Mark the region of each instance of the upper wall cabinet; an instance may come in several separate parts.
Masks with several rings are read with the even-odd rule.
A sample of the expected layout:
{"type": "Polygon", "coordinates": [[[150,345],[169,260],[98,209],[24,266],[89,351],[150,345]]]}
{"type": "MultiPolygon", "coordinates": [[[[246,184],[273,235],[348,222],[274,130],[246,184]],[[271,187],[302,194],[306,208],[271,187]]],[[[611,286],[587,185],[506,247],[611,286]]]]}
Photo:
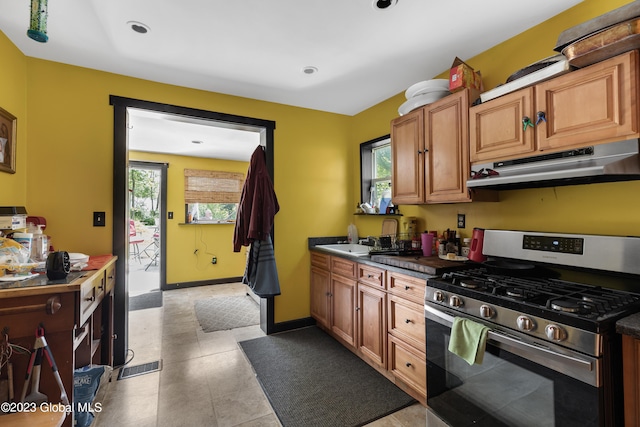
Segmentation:
{"type": "Polygon", "coordinates": [[[638,51],[632,51],[593,65],[518,91],[470,108],[470,163],[496,161],[529,156],[545,152],[559,151],[638,137],[638,78],[639,58],[638,51]]]}
{"type": "Polygon", "coordinates": [[[392,177],[392,199],[395,204],[413,204],[469,202],[489,194],[489,200],[495,200],[495,194],[481,191],[468,192],[466,185],[470,170],[469,162],[468,121],[468,91],[464,90],[453,94],[391,121],[392,177]]]}

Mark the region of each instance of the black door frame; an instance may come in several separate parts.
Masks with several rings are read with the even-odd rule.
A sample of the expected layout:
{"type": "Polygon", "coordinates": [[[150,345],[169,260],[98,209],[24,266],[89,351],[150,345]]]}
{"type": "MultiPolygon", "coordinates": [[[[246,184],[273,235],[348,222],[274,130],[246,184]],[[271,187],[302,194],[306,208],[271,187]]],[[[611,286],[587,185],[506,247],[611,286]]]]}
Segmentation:
{"type": "MultiPolygon", "coordinates": [[[[265,149],[267,168],[273,182],[274,179],[274,139],[275,121],[265,120],[153,102],[111,95],[110,102],[114,109],[113,191],[113,254],[117,256],[116,267],[116,279],[114,295],[114,366],[125,364],[128,347],[128,285],[126,275],[126,267],[128,244],[127,194],[128,190],[128,144],[127,109],[132,108],[205,119],[231,124],[254,126],[265,129],[265,149]]],[[[260,299],[261,304],[260,327],[267,335],[276,332],[274,320],[274,297],[260,299]]]]}

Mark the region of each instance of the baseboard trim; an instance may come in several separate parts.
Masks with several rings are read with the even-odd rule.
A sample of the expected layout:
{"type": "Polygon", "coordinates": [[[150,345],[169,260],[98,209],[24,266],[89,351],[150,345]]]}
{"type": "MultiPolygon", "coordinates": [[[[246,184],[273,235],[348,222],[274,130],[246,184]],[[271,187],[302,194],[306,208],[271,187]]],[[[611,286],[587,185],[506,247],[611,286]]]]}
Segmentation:
{"type": "Polygon", "coordinates": [[[217,285],[230,283],[241,282],[244,277],[232,277],[228,278],[213,279],[198,281],[188,282],[172,283],[168,283],[164,286],[162,290],[171,290],[185,288],[201,286],[213,285],[217,285]]]}
{"type": "Polygon", "coordinates": [[[282,332],[301,328],[315,325],[316,323],[315,319],[308,317],[309,318],[304,318],[288,321],[276,323],[273,325],[273,329],[268,334],[282,332]]]}

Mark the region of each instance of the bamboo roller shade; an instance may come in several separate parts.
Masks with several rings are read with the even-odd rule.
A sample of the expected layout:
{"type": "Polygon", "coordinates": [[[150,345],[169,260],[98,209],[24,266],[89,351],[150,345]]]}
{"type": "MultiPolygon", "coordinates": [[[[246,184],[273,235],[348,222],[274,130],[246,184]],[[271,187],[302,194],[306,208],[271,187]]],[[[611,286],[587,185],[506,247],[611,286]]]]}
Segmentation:
{"type": "Polygon", "coordinates": [[[231,172],[191,169],[184,169],[185,183],[185,203],[239,203],[244,182],[244,174],[231,172]]]}

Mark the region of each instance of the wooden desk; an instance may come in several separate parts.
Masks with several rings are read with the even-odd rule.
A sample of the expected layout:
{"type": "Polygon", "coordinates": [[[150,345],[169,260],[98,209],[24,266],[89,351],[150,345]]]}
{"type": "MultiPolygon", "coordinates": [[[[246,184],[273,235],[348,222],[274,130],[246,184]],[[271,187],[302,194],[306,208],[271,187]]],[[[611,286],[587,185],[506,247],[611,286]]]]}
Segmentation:
{"type": "MultiPolygon", "coordinates": [[[[46,276],[20,282],[0,282],[0,331],[6,326],[9,330],[9,342],[31,349],[34,345],[36,329],[41,323],[45,330],[45,338],[56,362],[69,401],[73,403],[74,369],[90,364],[113,365],[113,298],[115,282],[115,256],[91,257],[89,264],[92,270],[83,272],[68,283],[47,283],[46,276]]],[[[49,402],[60,403],[60,390],[47,361],[43,358],[40,380],[40,391],[48,396],[49,402]]],[[[24,386],[24,378],[29,360],[28,356],[15,353],[11,358],[14,370],[14,380],[15,400],[19,400],[24,386]]],[[[69,427],[73,425],[73,414],[63,419],[63,426],[69,427]]],[[[7,416],[0,416],[0,424],[4,425],[7,416]]],[[[1,373],[6,377],[6,371],[1,373]]]]}

